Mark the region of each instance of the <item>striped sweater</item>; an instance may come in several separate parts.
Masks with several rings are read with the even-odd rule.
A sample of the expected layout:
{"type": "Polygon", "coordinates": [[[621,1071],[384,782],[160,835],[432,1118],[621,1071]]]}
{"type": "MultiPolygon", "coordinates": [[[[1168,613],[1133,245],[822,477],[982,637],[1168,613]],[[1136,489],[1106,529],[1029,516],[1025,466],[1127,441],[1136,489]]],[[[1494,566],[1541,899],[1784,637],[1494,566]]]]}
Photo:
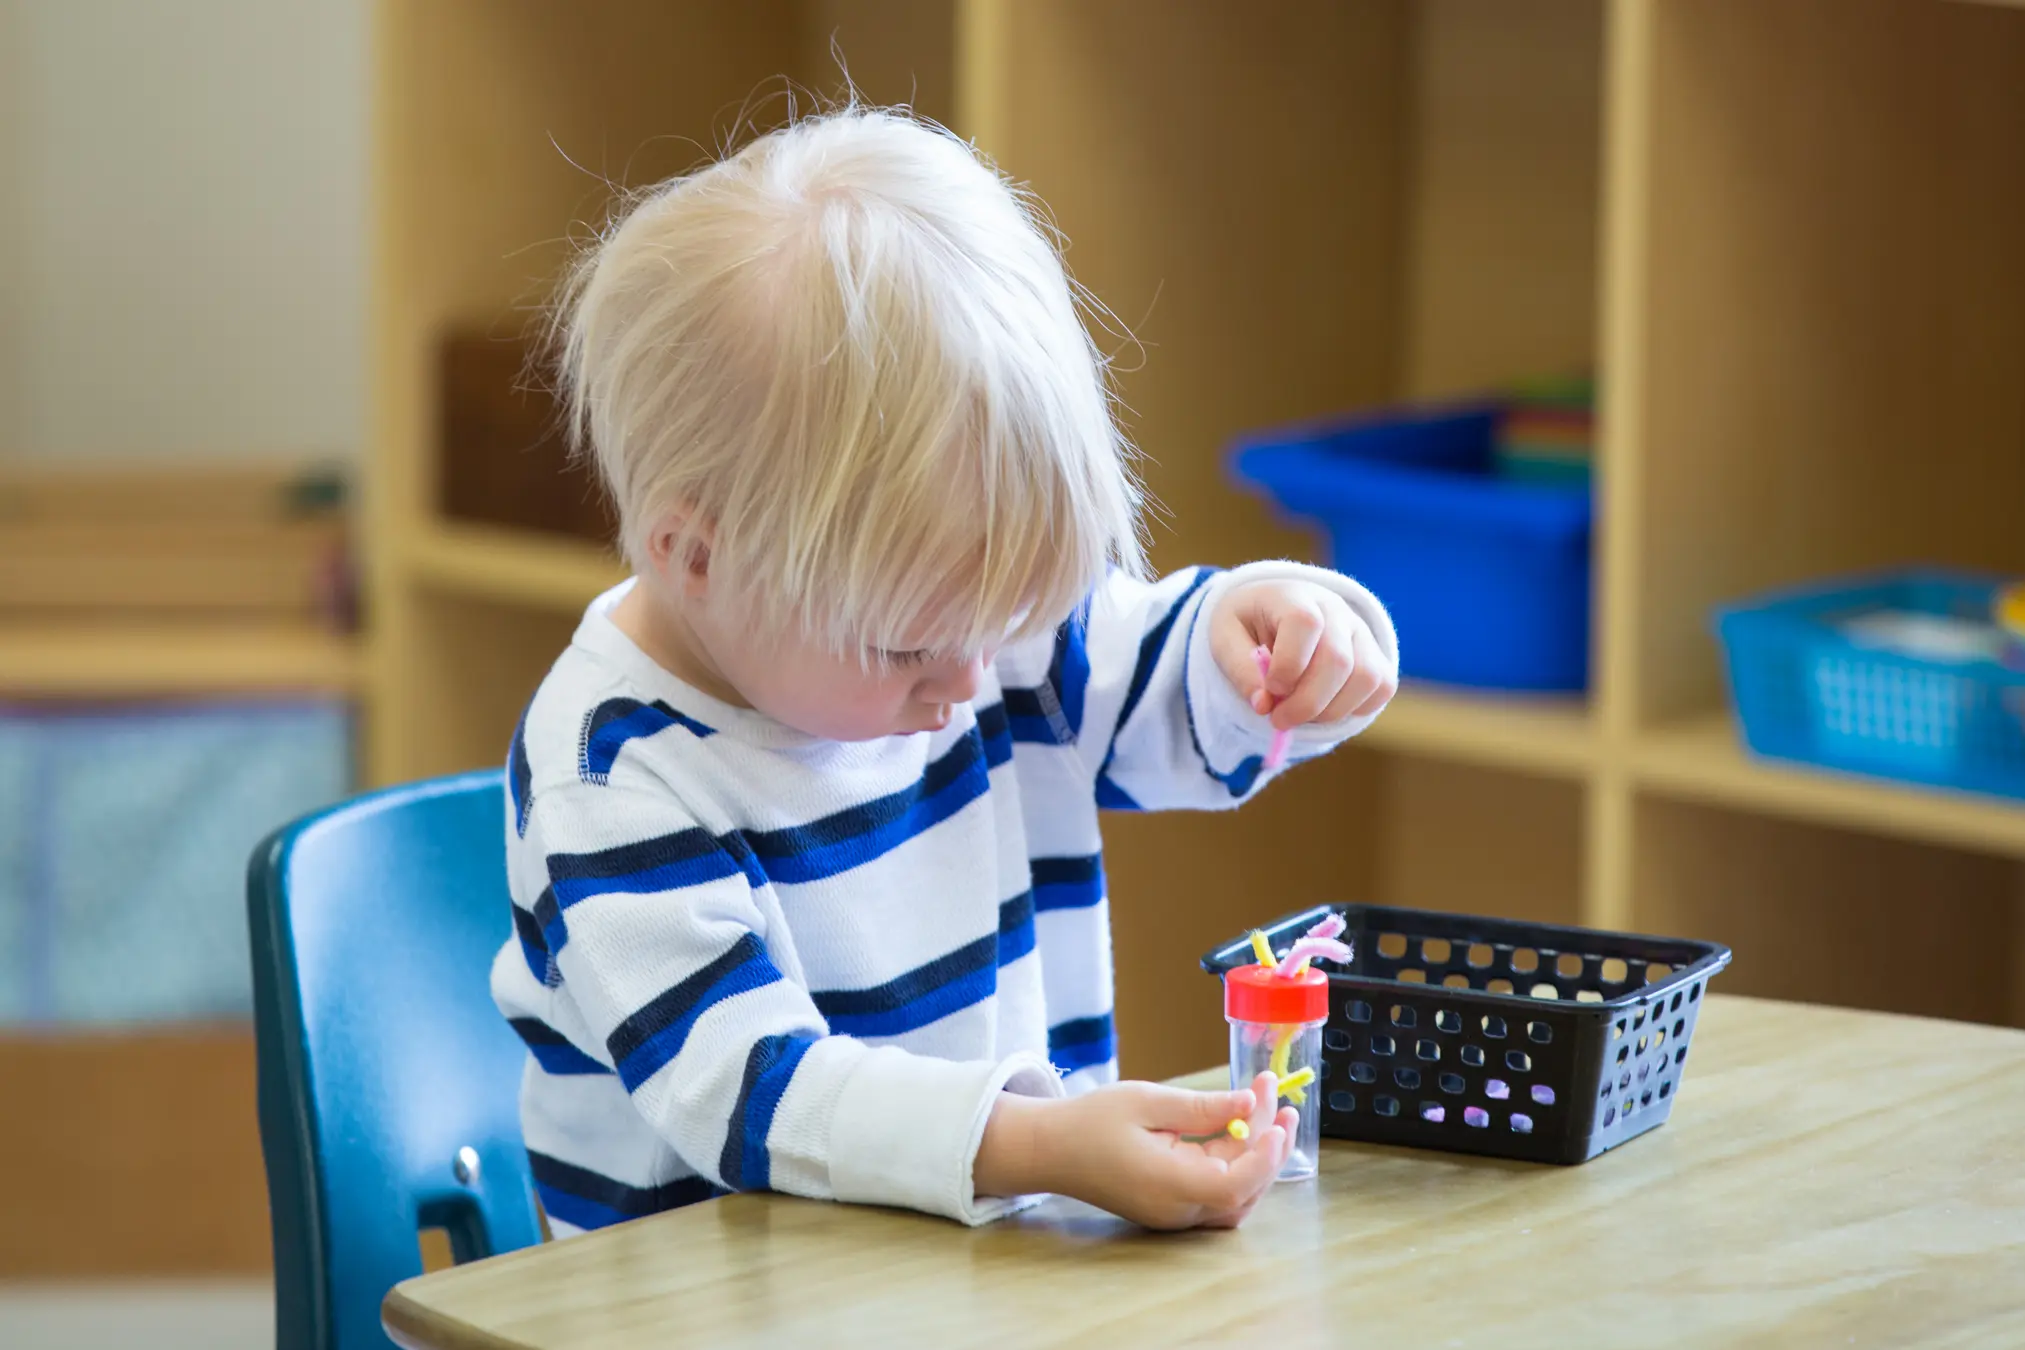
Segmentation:
{"type": "MultiPolygon", "coordinates": [[[[1149,585],[1115,577],[1051,640],[1007,648],[945,730],[853,744],[819,740],[701,693],[650,660],[608,618],[624,586],[596,600],[526,711],[510,745],[506,846],[515,933],[493,963],[493,997],[529,1049],[521,1096],[524,1135],[541,1201],[556,1234],[571,1234],[733,1190],[768,1188],[813,1197],[908,1207],[977,1223],[1017,1202],[974,1197],[970,1167],[998,1092],[1054,1096],[1115,1079],[1111,957],[1098,809],[1228,808],[1258,790],[1271,728],[1226,681],[1209,653],[1207,615],[1226,589],[1248,580],[1295,575],[1340,591],[1392,652],[1391,622],[1369,592],[1337,574],[1290,563],[1259,563],[1224,574],[1194,568],[1149,585]]],[[[1311,757],[1362,728],[1358,720],[1297,731],[1293,758],[1311,757]]]]}

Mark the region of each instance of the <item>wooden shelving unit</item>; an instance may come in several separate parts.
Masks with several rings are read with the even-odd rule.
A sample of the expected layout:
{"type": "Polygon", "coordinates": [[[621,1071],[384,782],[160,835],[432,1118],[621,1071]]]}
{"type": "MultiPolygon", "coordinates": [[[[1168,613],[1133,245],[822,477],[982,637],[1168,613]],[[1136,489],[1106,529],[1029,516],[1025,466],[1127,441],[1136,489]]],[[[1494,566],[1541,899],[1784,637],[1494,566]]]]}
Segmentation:
{"type": "Polygon", "coordinates": [[[1718,805],[1728,805],[1765,815],[1966,849],[2025,860],[2025,811],[2000,799],[1931,789],[1861,776],[1824,773],[1805,766],[1755,759],[1742,750],[1728,715],[1711,714],[1679,726],[1641,736],[1630,771],[1638,783],[1654,793],[1718,805]]]}
{"type": "Polygon", "coordinates": [[[833,32],[870,98],[918,100],[1039,191],[1071,240],[1071,266],[1144,344],[1118,342],[1121,390],[1164,518],[1156,560],[1227,562],[1310,547],[1229,484],[1222,457],[1233,436],[1261,426],[1585,365],[1601,372],[1603,413],[1595,678],[1586,702],[1540,703],[1410,687],[1358,749],[1304,772],[1236,820],[1118,819],[1110,830],[1124,1040],[1134,1072],[1174,1073],[1215,1051],[1216,1010],[1185,972],[1198,953],[1245,922],[1320,898],[1368,898],[1716,935],[1738,947],[1727,988],[2025,1021],[2025,807],[1752,762],[1730,730],[1708,614],[1722,600],[1810,576],[1917,559],[2025,571],[2025,249],[2025,12],[1951,0],[1311,0],[1259,8],[1208,0],[778,0],[742,5],[635,0],[580,13],[526,0],[379,5],[372,591],[375,776],[387,780],[499,761],[514,718],[588,597],[619,574],[598,548],[441,519],[431,503],[432,342],[452,324],[518,332],[614,180],[633,185],[683,167],[724,137],[749,94],[783,72],[820,85],[833,32]],[[1937,934],[1974,935],[1978,955],[1950,961],[1937,934]]]}
{"type": "Polygon", "coordinates": [[[363,689],[358,644],[351,638],[310,623],[155,623],[107,626],[58,623],[0,624],[0,697],[43,699],[104,699],[291,692],[356,696],[363,689]]]}
{"type": "MultiPolygon", "coordinates": [[[[330,497],[341,485],[310,464],[223,461],[211,464],[0,465],[0,702],[14,718],[93,705],[314,698],[361,702],[372,693],[362,641],[333,622],[333,582],[347,524],[330,497]]],[[[255,1117],[253,1034],[247,1025],[101,1026],[11,1024],[0,1030],[0,1095],[39,1103],[35,1110],[0,1113],[0,1188],[10,1196],[11,1234],[0,1238],[0,1278],[87,1278],[258,1273],[269,1268],[265,1197],[255,1117]]],[[[234,886],[244,863],[231,859],[225,873],[234,886]]],[[[24,838],[31,855],[43,842],[24,838]]]]}
{"type": "Polygon", "coordinates": [[[1502,700],[1410,682],[1359,742],[1361,746],[1478,765],[1584,780],[1597,770],[1600,743],[1590,713],[1579,699],[1502,700]]]}
{"type": "Polygon", "coordinates": [[[464,523],[437,520],[428,522],[407,543],[406,565],[419,588],[447,596],[459,596],[577,614],[595,597],[627,575],[611,550],[578,541],[464,523]]]}

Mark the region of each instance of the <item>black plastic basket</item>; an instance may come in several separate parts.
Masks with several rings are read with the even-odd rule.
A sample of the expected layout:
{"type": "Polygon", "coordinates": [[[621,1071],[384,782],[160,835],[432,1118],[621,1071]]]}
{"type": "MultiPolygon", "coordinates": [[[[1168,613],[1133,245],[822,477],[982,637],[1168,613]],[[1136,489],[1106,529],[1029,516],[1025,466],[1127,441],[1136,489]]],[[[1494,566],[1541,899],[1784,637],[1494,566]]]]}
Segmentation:
{"type": "MultiPolygon", "coordinates": [[[[1329,906],[1285,916],[1262,929],[1279,953],[1331,910],[1345,915],[1354,958],[1348,967],[1320,961],[1332,987],[1317,1090],[1311,1091],[1323,1136],[1565,1164],[1580,1163],[1664,1123],[1679,1086],[1707,980],[1731,961],[1731,951],[1721,944],[1375,906],[1329,906]]],[[[1202,968],[1217,976],[1254,959],[1248,933],[1203,957],[1202,968]]]]}

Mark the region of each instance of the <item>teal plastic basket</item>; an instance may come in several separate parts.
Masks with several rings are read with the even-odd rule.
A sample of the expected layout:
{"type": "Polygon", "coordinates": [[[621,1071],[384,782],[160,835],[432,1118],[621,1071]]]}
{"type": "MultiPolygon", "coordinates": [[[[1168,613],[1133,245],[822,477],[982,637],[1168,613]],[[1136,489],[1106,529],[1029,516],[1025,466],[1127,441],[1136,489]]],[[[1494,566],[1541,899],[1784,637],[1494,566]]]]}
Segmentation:
{"type": "Polygon", "coordinates": [[[1717,628],[1726,650],[1731,690],[1746,744],[1758,755],[1934,785],[2025,799],[2025,671],[2006,666],[1993,635],[1987,650],[1972,642],[1949,654],[1917,654],[1868,633],[1884,618],[1960,625],[1965,632],[1988,623],[1998,578],[1958,572],[1906,571],[1781,591],[1718,612],[1717,628]]]}

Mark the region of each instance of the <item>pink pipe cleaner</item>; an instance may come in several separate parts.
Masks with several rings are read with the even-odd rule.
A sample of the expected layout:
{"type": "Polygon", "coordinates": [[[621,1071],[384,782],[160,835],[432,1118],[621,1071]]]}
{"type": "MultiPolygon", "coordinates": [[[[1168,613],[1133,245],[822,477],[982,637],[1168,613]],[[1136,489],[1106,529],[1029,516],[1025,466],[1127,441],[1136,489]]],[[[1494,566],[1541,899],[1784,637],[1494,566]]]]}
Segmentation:
{"type": "Polygon", "coordinates": [[[1347,922],[1341,914],[1331,913],[1312,927],[1292,945],[1275,970],[1276,977],[1290,978],[1310,960],[1319,957],[1346,964],[1353,960],[1353,948],[1337,939],[1347,927],[1347,922]]]}
{"type": "MultiPolygon", "coordinates": [[[[1285,763],[1291,734],[1288,730],[1275,728],[1263,766],[1265,771],[1275,771],[1285,763]]],[[[1272,659],[1271,649],[1262,645],[1255,648],[1254,657],[1263,681],[1269,676],[1272,659]]]]}

